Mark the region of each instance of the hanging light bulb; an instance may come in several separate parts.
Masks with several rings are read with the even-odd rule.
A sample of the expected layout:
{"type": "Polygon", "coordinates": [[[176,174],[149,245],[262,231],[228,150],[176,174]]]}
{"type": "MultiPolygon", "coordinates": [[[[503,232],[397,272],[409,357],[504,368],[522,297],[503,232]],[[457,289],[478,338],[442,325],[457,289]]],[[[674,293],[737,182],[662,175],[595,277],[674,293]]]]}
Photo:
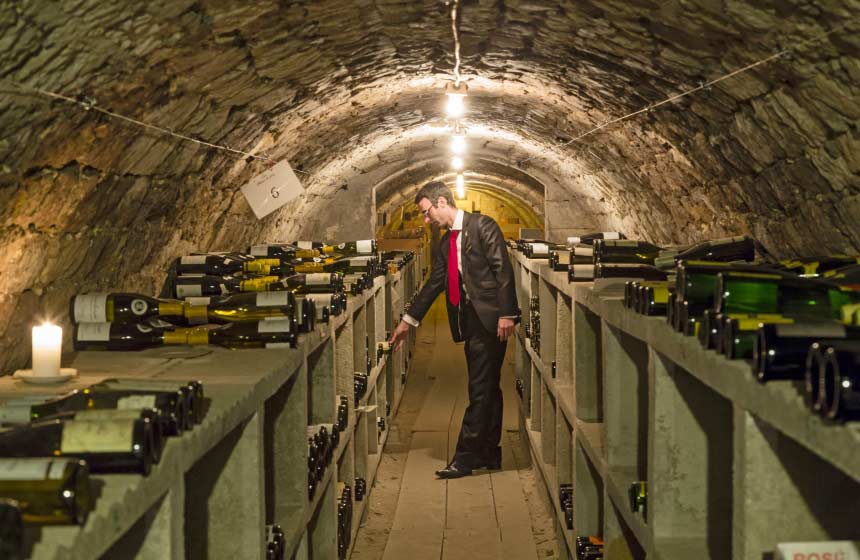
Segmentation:
{"type": "Polygon", "coordinates": [[[456,177],[456,195],[458,199],[465,199],[465,180],[463,174],[458,174],[456,177]]]}
{"type": "Polygon", "coordinates": [[[464,165],[463,158],[459,156],[456,156],[452,158],[451,162],[451,166],[455,171],[459,171],[463,169],[464,165]]]}
{"type": "Polygon", "coordinates": [[[450,148],[452,153],[456,155],[461,155],[465,153],[466,149],[466,140],[465,135],[461,131],[452,135],[451,140],[450,148]]]}
{"type": "Polygon", "coordinates": [[[449,83],[446,87],[446,94],[448,99],[446,109],[447,116],[452,119],[459,119],[464,115],[465,109],[464,100],[467,94],[468,89],[465,83],[460,82],[459,87],[453,83],[449,83]]]}

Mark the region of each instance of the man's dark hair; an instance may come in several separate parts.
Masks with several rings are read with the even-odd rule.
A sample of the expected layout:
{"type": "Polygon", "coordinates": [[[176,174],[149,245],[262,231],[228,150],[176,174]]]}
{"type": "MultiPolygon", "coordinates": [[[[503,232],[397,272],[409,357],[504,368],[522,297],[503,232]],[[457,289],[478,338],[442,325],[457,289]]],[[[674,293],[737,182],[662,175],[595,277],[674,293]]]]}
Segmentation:
{"type": "Polygon", "coordinates": [[[439,196],[445,198],[448,204],[453,207],[455,206],[454,198],[450,189],[446,184],[440,181],[432,181],[422,186],[416,194],[414,202],[418,204],[422,198],[426,198],[431,202],[432,206],[436,207],[439,196]]]}

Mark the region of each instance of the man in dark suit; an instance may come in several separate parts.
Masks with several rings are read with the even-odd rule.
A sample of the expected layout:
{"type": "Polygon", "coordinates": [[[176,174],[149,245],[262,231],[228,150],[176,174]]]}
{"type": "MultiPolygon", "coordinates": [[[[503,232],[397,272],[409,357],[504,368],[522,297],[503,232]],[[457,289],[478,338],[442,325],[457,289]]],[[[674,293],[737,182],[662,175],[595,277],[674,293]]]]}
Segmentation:
{"type": "Polygon", "coordinates": [[[501,230],[491,217],[457,210],[450,190],[443,182],[429,182],[418,191],[415,201],[427,222],[448,228],[448,232],[442,236],[429,279],[415,299],[409,311],[391,335],[390,342],[395,350],[404,342],[410,327],[416,327],[438,295],[445,291],[449,323],[455,342],[465,341],[465,352],[468,370],[469,405],[465,412],[455,454],[449,465],[435,474],[442,478],[455,478],[470,475],[475,468],[499,469],[501,462],[502,393],[500,389],[500,372],[503,362],[508,338],[514,333],[515,323],[519,316],[513,272],[501,230]]]}

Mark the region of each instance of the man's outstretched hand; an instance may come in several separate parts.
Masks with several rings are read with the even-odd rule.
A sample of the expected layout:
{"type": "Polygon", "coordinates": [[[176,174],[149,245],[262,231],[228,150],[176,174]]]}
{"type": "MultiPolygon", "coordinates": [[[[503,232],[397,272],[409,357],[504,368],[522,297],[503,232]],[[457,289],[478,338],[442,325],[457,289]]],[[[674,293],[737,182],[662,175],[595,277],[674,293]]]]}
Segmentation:
{"type": "Polygon", "coordinates": [[[406,340],[410,327],[408,323],[402,320],[401,321],[392,333],[388,341],[393,351],[397,351],[406,340]]]}
{"type": "Polygon", "coordinates": [[[498,322],[497,333],[498,337],[501,341],[505,341],[514,334],[515,323],[514,319],[502,317],[499,317],[498,322]]]}

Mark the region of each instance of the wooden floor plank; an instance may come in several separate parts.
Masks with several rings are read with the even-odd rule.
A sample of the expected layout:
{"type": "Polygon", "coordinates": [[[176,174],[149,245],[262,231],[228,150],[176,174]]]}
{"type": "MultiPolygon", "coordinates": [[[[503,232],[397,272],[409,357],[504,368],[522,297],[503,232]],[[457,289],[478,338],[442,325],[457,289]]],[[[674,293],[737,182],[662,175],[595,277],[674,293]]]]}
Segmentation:
{"type": "Polygon", "coordinates": [[[448,481],[447,496],[447,505],[446,530],[463,528],[495,530],[498,526],[496,516],[490,477],[486,471],[478,471],[472,476],[448,481]]]}
{"type": "Polygon", "coordinates": [[[501,536],[503,556],[504,560],[537,560],[537,550],[532,529],[532,523],[514,458],[510,445],[503,445],[502,470],[490,474],[496,513],[501,536]]]}
{"type": "Polygon", "coordinates": [[[497,560],[501,557],[501,541],[498,529],[469,528],[461,529],[446,529],[442,560],[497,560]]]}

